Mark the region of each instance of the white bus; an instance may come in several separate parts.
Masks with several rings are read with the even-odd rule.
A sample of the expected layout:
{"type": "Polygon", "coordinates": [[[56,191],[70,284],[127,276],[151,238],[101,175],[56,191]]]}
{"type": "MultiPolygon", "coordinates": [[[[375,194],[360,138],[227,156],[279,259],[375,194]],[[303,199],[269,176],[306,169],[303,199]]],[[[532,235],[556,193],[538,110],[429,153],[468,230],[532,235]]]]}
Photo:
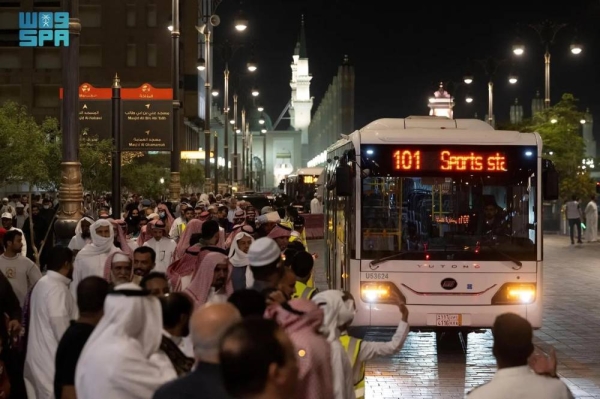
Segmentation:
{"type": "Polygon", "coordinates": [[[280,183],[279,188],[292,200],[296,199],[297,196],[303,196],[308,203],[313,198],[317,188],[317,182],[323,171],[323,167],[307,167],[298,169],[295,173],[286,176],[280,183]]]}
{"type": "Polygon", "coordinates": [[[395,306],[389,304],[390,293],[395,290],[410,308],[409,323],[414,330],[439,331],[446,329],[474,330],[491,327],[497,315],[507,312],[514,312],[528,319],[536,329],[542,326],[542,199],[552,200],[558,197],[557,175],[551,162],[542,159],[542,142],[539,134],[495,130],[483,121],[434,117],[409,117],[404,119],[379,119],[338,141],[328,149],[325,193],[326,265],[329,288],[348,290],[354,296],[357,308],[353,326],[394,326],[399,322],[400,314],[395,306]]]}

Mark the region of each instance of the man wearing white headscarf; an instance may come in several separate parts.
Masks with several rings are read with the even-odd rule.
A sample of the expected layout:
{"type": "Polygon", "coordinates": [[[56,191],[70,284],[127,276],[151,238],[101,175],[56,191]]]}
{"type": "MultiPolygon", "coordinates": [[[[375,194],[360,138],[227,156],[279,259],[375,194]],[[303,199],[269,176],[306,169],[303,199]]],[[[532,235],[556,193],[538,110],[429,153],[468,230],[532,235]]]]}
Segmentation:
{"type": "Polygon", "coordinates": [[[144,399],[151,398],[156,390],[165,383],[175,379],[177,375],[172,367],[163,367],[164,362],[159,350],[162,337],[162,311],[158,299],[144,291],[137,284],[127,283],[118,286],[107,296],[104,306],[104,315],[85,345],[76,367],[75,386],[77,397],[88,399],[106,399],[110,398],[129,399],[144,399]]]}
{"type": "Polygon", "coordinates": [[[94,220],[88,217],[83,217],[85,218],[80,219],[76,226],[75,230],[75,234],[72,238],[68,246],[68,248],[74,251],[75,256],[87,244],[91,243],[90,227],[94,222],[94,220]]]}
{"type": "Polygon", "coordinates": [[[252,274],[249,267],[248,250],[253,241],[253,237],[248,233],[243,230],[235,235],[232,241],[229,253],[230,262],[233,266],[233,270],[231,278],[234,290],[239,290],[251,287],[254,281],[252,274]]]}
{"type": "Polygon", "coordinates": [[[113,245],[114,233],[111,222],[108,220],[101,219],[93,223],[90,227],[92,242],[84,247],[77,255],[75,259],[74,266],[73,280],[70,286],[73,297],[76,298],[77,286],[81,280],[89,276],[95,276],[104,277],[105,264],[108,257],[114,252],[119,250],[113,245]]]}
{"type": "Polygon", "coordinates": [[[311,299],[324,310],[324,319],[321,331],[327,338],[331,346],[331,364],[333,371],[333,377],[334,399],[356,399],[353,378],[353,371],[349,357],[346,352],[339,339],[340,335],[340,327],[353,320],[355,313],[353,300],[343,301],[344,292],[337,290],[327,290],[316,295],[311,299]]]}

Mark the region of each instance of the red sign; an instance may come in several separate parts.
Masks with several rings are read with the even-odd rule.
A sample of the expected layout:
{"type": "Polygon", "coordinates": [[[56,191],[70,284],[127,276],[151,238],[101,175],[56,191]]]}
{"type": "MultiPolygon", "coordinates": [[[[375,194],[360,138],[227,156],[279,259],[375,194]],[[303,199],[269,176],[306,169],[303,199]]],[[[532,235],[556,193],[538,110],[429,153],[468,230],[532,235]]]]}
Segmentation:
{"type": "MultiPolygon", "coordinates": [[[[112,96],[112,88],[97,88],[88,83],[83,83],[79,88],[79,99],[100,100],[110,100],[112,96]]],[[[59,95],[60,99],[63,99],[63,88],[59,88],[59,95]]]]}
{"type": "Polygon", "coordinates": [[[404,150],[400,149],[393,152],[393,161],[392,163],[394,170],[401,171],[431,170],[448,171],[475,172],[503,172],[507,171],[507,159],[505,154],[501,152],[454,151],[444,149],[439,151],[430,151],[424,152],[420,150],[404,150]]]}
{"type": "Polygon", "coordinates": [[[137,88],[121,88],[121,98],[125,100],[173,100],[173,92],[171,88],[156,88],[151,85],[145,82],[143,85],[137,88]]]}

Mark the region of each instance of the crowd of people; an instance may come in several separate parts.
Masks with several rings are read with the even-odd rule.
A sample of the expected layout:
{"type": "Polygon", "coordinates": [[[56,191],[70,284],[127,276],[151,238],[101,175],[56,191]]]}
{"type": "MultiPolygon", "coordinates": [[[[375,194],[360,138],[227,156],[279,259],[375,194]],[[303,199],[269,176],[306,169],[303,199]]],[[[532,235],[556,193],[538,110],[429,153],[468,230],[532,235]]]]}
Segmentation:
{"type": "MultiPolygon", "coordinates": [[[[15,229],[4,232],[0,264],[0,311],[8,321],[0,324],[0,398],[57,399],[147,399],[187,398],[348,399],[365,397],[365,362],[377,356],[386,356],[400,351],[407,337],[409,311],[398,295],[391,295],[390,304],[398,307],[400,322],[389,342],[370,342],[352,336],[347,332],[357,310],[351,293],[338,290],[318,291],[314,283],[314,254],[309,253],[302,215],[292,206],[276,209],[267,207],[257,210],[249,203],[231,198],[205,195],[183,199],[176,208],[132,196],[121,219],[110,218],[110,204],[104,204],[80,220],[68,247],[53,246],[41,267],[22,254],[22,231],[15,229]]],[[[529,383],[539,387],[545,398],[567,398],[570,394],[560,380],[538,374],[556,372],[552,359],[538,357],[532,362],[531,325],[517,315],[500,316],[494,327],[494,350],[500,370],[489,386],[473,390],[472,397],[496,398],[503,389],[511,392],[513,378],[529,378],[529,383]]]]}

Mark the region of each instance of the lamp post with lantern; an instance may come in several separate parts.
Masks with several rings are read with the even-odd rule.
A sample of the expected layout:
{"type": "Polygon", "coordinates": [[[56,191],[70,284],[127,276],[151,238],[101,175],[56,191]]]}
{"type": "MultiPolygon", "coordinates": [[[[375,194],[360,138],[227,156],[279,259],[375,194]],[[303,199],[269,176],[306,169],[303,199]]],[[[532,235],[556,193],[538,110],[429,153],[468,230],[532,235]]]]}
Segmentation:
{"type": "MultiPolygon", "coordinates": [[[[564,28],[567,27],[567,24],[561,23],[556,23],[546,19],[544,22],[536,24],[526,25],[537,33],[544,49],[545,81],[545,91],[544,106],[547,110],[551,105],[550,93],[550,75],[551,57],[550,48],[554,43],[558,33],[564,28]]],[[[522,56],[525,52],[525,45],[519,36],[513,45],[512,49],[514,54],[518,57],[522,56]]],[[[583,50],[583,46],[579,41],[575,35],[570,45],[570,50],[572,54],[577,55],[581,54],[583,50]]]]}

